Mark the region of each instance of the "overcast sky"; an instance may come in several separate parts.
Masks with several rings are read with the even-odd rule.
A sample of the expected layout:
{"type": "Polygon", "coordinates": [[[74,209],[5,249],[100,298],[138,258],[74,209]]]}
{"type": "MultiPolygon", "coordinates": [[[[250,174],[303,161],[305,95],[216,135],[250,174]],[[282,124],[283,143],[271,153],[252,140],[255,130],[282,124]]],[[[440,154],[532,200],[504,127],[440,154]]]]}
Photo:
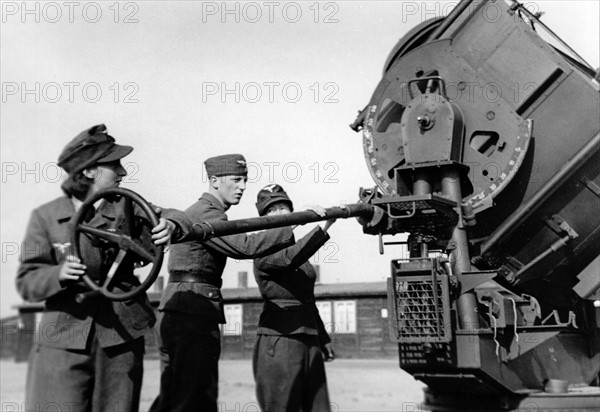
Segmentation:
{"type": "MultiPolygon", "coordinates": [[[[194,202],[208,186],[201,164],[208,157],[225,153],[244,153],[250,165],[250,184],[240,206],[230,209],[230,219],[256,216],[255,201],[258,190],[268,183],[281,183],[298,206],[317,203],[327,207],[356,201],[359,188],[374,186],[363,157],[362,137],[347,126],[369,99],[381,77],[382,67],[390,50],[403,34],[425,19],[447,14],[455,2],[354,1],[350,2],[138,2],[3,2],[2,6],[1,57],[2,104],[0,118],[2,176],[1,223],[2,251],[0,317],[13,313],[12,306],[20,302],[13,286],[21,243],[31,209],[60,195],[61,173],[54,162],[64,145],[80,131],[102,122],[119,143],[133,146],[136,150],[123,161],[130,174],[124,185],[159,205],[184,209],[194,202]]],[[[362,234],[362,228],[353,220],[336,223],[331,230],[332,239],[311,262],[320,264],[323,282],[382,281],[389,276],[390,260],[398,256],[398,248],[390,247],[384,256],[378,255],[377,238],[362,234]]],[[[599,1],[539,1],[526,3],[536,11],[544,11],[543,20],[596,68],[599,64],[599,1]]],[[[248,270],[252,286],[251,263],[229,261],[224,276],[225,287],[237,286],[237,271],[248,270]]]]}

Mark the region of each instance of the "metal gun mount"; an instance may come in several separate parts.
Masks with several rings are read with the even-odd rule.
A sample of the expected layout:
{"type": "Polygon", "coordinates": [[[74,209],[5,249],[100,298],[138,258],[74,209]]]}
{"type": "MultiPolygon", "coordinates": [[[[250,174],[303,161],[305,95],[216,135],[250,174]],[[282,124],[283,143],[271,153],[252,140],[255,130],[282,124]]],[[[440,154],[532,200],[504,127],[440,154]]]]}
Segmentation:
{"type": "Polygon", "coordinates": [[[392,339],[398,341],[401,367],[428,385],[424,407],[436,411],[471,411],[540,410],[597,410],[600,404],[600,311],[592,302],[600,297],[600,275],[589,266],[598,262],[600,238],[600,112],[598,74],[572,50],[568,55],[541,39],[535,28],[549,29],[517,2],[462,0],[446,18],[426,20],[400,39],[385,63],[383,76],[371,99],[350,127],[363,133],[364,156],[377,187],[361,191],[361,201],[377,206],[384,214],[375,225],[365,225],[365,232],[382,236],[408,232],[410,258],[393,260],[388,295],[393,326],[392,339]],[[498,12],[499,20],[492,25],[486,18],[489,7],[498,12]],[[443,251],[444,257],[431,257],[430,251],[443,251]]]}
{"type": "MultiPolygon", "coordinates": [[[[399,40],[384,65],[383,78],[351,127],[363,133],[364,156],[377,187],[360,190],[360,201],[372,209],[357,213],[364,232],[382,237],[407,232],[410,258],[393,260],[388,295],[393,327],[391,338],[398,342],[400,367],[427,384],[424,407],[436,411],[506,411],[511,410],[564,411],[598,410],[600,403],[600,311],[592,302],[600,298],[600,277],[592,265],[598,262],[600,235],[600,107],[598,73],[568,47],[556,48],[537,35],[536,28],[552,32],[518,2],[462,0],[447,17],[426,20],[399,40]],[[490,7],[498,21],[489,23],[490,7]]],[[[256,218],[250,230],[318,220],[294,213],[278,219],[256,218]]],[[[226,227],[244,228],[245,222],[223,222],[223,228],[211,227],[202,232],[218,235],[226,227]]]]}

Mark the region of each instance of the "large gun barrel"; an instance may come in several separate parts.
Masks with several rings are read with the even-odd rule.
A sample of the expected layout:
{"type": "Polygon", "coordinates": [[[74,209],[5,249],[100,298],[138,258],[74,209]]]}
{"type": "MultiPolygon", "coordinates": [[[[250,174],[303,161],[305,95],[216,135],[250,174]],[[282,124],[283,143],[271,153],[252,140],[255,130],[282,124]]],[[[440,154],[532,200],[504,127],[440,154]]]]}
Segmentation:
{"type": "Polygon", "coordinates": [[[267,229],[283,227],[333,219],[345,219],[355,217],[366,219],[371,219],[375,212],[375,206],[365,203],[357,203],[334,207],[325,209],[326,215],[320,216],[311,211],[307,211],[295,212],[283,215],[267,216],[227,221],[219,221],[205,222],[194,225],[195,231],[195,235],[198,239],[205,240],[210,238],[267,229]]]}

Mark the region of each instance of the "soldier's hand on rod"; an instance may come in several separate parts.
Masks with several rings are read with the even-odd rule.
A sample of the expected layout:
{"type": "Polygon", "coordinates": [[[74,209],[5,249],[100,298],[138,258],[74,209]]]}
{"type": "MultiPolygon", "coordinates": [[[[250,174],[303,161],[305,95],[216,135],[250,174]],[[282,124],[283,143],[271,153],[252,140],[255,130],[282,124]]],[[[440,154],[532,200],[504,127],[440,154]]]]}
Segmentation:
{"type": "MultiPolygon", "coordinates": [[[[328,219],[323,227],[323,231],[326,233],[333,223],[335,223],[337,219],[330,219],[329,221],[328,219]]],[[[344,209],[348,211],[350,211],[349,210],[348,206],[344,204],[341,204],[336,207],[339,207],[340,209],[344,209]]]]}
{"type": "Polygon", "coordinates": [[[81,276],[85,274],[86,267],[76,256],[72,255],[68,255],[64,263],[60,266],[58,277],[59,281],[66,281],[71,280],[75,281],[79,280],[81,276]]]}
{"type": "Polygon", "coordinates": [[[302,210],[309,210],[313,212],[322,217],[326,217],[326,213],[325,208],[319,205],[307,205],[302,208],[302,210]]]}

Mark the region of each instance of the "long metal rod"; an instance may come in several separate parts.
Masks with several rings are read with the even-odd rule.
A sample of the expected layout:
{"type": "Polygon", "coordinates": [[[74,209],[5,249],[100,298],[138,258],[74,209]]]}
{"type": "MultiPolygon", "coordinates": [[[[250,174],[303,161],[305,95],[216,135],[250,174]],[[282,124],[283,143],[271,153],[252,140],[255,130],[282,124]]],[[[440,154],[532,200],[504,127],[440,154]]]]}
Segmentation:
{"type": "Polygon", "coordinates": [[[587,61],[572,48],[555,33],[547,26],[543,23],[539,17],[531,12],[522,4],[517,0],[512,0],[518,10],[522,12],[527,15],[530,19],[534,21],[541,26],[544,30],[564,47],[584,65],[591,70],[595,70],[587,61]]]}
{"type": "Polygon", "coordinates": [[[323,218],[312,211],[295,212],[282,215],[267,216],[229,221],[212,221],[194,225],[194,237],[200,240],[205,240],[210,238],[255,231],[289,226],[340,218],[343,219],[354,217],[362,217],[366,219],[371,219],[374,213],[375,206],[364,203],[358,203],[354,204],[349,204],[342,207],[334,207],[325,209],[326,214],[323,218]]]}
{"type": "Polygon", "coordinates": [[[481,253],[483,255],[489,252],[498,244],[505,240],[512,232],[520,227],[523,222],[553,194],[578,170],[583,167],[584,163],[600,150],[600,133],[598,133],[585,145],[549,180],[521,207],[516,211],[491,235],[489,239],[482,244],[481,253]]]}
{"type": "Polygon", "coordinates": [[[527,264],[518,270],[518,272],[514,274],[513,278],[514,280],[514,284],[520,283],[519,277],[524,273],[551,254],[551,253],[556,252],[563,247],[567,245],[571,237],[567,235],[556,241],[552,245],[539,255],[527,264]]]}

